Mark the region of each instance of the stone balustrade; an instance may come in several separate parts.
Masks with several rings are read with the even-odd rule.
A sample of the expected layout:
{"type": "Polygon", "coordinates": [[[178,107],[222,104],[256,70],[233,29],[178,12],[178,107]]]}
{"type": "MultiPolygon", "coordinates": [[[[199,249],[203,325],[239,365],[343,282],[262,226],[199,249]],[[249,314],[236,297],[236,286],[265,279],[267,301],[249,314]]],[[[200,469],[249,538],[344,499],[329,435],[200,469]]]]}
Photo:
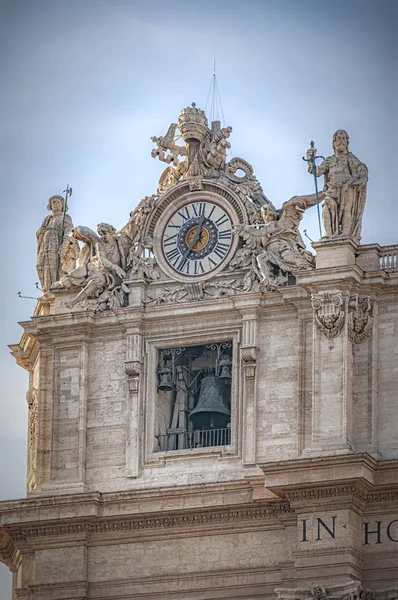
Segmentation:
{"type": "Polygon", "coordinates": [[[398,272],[398,245],[392,245],[380,247],[379,255],[380,265],[380,270],[388,272],[398,272]]]}

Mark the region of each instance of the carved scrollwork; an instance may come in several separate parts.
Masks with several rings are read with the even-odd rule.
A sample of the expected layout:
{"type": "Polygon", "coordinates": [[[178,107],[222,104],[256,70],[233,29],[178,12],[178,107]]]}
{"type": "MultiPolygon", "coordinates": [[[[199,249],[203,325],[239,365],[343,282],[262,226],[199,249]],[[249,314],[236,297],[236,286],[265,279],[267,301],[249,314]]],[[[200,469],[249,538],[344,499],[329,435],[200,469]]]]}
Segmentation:
{"type": "Polygon", "coordinates": [[[312,295],[312,306],[314,310],[314,317],[316,325],[322,334],[329,339],[335,339],[340,333],[344,324],[345,318],[345,312],[343,306],[344,301],[341,294],[332,294],[328,292],[325,292],[317,295],[312,295]]]}
{"type": "Polygon", "coordinates": [[[279,600],[367,600],[375,600],[376,594],[370,590],[364,590],[358,582],[351,581],[349,582],[325,586],[318,583],[313,584],[310,588],[277,588],[275,591],[279,600]]]}
{"type": "Polygon", "coordinates": [[[147,298],[144,303],[149,306],[158,306],[166,304],[175,304],[190,301],[197,301],[205,299],[217,299],[232,296],[244,290],[244,280],[232,279],[234,280],[197,283],[191,283],[171,288],[166,286],[158,289],[156,292],[147,292],[147,298]]]}
{"type": "Polygon", "coordinates": [[[348,320],[348,330],[349,336],[352,342],[359,343],[363,342],[369,337],[373,324],[373,318],[371,315],[371,308],[372,310],[371,302],[369,297],[362,297],[357,294],[350,298],[348,320]]]}
{"type": "Polygon", "coordinates": [[[225,173],[228,178],[233,182],[238,184],[243,183],[250,181],[254,177],[253,170],[252,166],[246,161],[238,157],[233,157],[227,164],[225,169],[225,173]],[[242,171],[244,175],[238,175],[237,172],[242,171]]]}
{"type": "Polygon", "coordinates": [[[314,584],[311,588],[310,590],[311,594],[315,600],[320,600],[325,597],[326,597],[326,590],[324,586],[320,584],[314,584]]]}

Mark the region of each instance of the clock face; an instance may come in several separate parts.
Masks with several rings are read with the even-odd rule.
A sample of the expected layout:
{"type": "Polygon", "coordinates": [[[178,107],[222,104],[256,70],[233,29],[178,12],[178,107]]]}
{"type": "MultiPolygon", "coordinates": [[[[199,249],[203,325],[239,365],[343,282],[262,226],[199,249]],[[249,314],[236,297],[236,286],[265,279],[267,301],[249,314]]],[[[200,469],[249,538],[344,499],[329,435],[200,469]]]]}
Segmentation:
{"type": "Polygon", "coordinates": [[[222,265],[227,257],[232,246],[232,223],[228,212],[218,204],[207,200],[202,201],[188,202],[171,215],[162,233],[161,246],[164,257],[169,267],[175,272],[188,278],[193,278],[207,275],[222,265]]]}

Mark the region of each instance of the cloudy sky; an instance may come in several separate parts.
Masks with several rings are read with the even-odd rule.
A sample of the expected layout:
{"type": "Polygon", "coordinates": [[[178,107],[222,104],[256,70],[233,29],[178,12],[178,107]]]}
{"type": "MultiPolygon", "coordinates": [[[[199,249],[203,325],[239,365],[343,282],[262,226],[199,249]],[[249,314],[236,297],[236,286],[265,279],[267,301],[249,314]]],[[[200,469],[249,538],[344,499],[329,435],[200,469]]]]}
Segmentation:
{"type": "MultiPolygon", "coordinates": [[[[0,499],[23,497],[25,492],[26,404],[27,375],[15,365],[5,344],[18,342],[22,330],[16,323],[31,317],[35,301],[16,297],[18,291],[27,296],[35,296],[36,231],[45,216],[48,196],[62,192],[68,183],[74,188],[69,210],[74,222],[94,228],[101,220],[121,227],[142,197],[154,193],[163,165],[151,158],[151,135],[165,135],[168,125],[177,119],[180,109],[194,101],[204,109],[211,80],[213,60],[216,56],[218,82],[226,123],[232,126],[232,153],[251,162],[267,196],[278,206],[293,195],[312,192],[313,182],[301,158],[313,138],[320,154],[330,155],[332,132],[341,127],[350,133],[350,150],[369,166],[368,200],[363,225],[363,243],[398,244],[395,174],[397,170],[397,47],[394,37],[398,24],[398,2],[385,0],[196,0],[0,0],[0,145],[1,251],[3,270],[1,302],[0,395],[0,499]]],[[[311,238],[317,238],[316,208],[306,215],[304,226],[311,238]]],[[[10,578],[0,564],[0,600],[9,598],[10,578]]]]}

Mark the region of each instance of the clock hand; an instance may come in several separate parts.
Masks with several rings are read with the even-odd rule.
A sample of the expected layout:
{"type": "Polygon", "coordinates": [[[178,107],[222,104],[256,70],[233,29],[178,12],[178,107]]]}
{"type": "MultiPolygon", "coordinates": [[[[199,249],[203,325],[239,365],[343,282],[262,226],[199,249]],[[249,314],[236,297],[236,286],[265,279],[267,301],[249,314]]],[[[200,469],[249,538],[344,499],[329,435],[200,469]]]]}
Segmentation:
{"type": "Polygon", "coordinates": [[[188,256],[188,255],[193,247],[200,238],[202,226],[205,218],[202,214],[199,219],[198,226],[197,230],[192,241],[189,245],[182,258],[177,268],[178,269],[182,268],[184,265],[188,256]]]}

